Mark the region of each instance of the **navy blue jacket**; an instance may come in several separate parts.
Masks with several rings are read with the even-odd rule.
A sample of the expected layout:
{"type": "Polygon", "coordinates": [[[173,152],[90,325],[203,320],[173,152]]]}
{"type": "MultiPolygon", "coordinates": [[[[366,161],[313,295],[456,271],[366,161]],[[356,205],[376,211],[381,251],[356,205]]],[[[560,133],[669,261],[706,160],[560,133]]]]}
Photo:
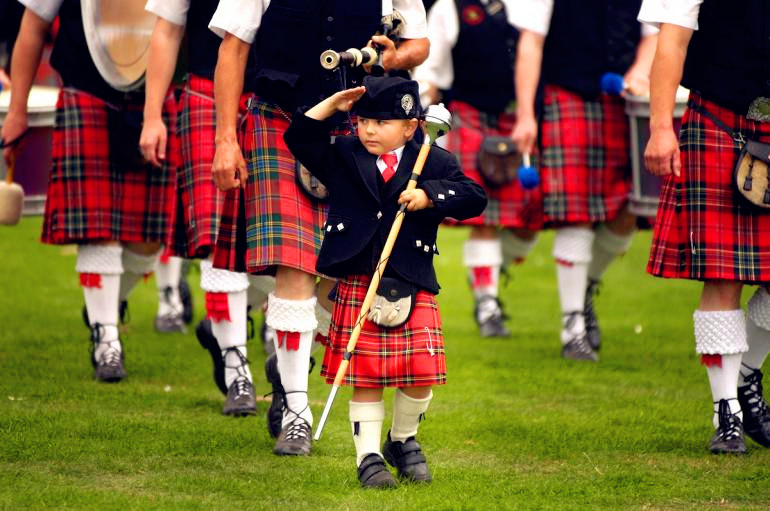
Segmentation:
{"type": "MultiPolygon", "coordinates": [[[[332,144],[330,137],[331,123],[314,120],[297,111],[284,136],[287,146],[297,159],[330,190],[329,214],[324,229],[324,238],[316,266],[318,272],[337,278],[364,271],[372,275],[399,207],[397,201],[401,192],[405,189],[419,152],[419,146],[413,141],[407,142],[395,175],[386,183],[378,184],[377,156],[369,153],[356,137],[337,137],[332,144]]],[[[438,251],[436,244],[438,226],[447,217],[463,220],[481,214],[487,202],[485,193],[481,187],[462,173],[454,155],[433,145],[417,183],[433,202],[434,207],[406,213],[401,229],[386,267],[386,272],[434,294],[438,293],[439,288],[432,262],[438,251]]]]}

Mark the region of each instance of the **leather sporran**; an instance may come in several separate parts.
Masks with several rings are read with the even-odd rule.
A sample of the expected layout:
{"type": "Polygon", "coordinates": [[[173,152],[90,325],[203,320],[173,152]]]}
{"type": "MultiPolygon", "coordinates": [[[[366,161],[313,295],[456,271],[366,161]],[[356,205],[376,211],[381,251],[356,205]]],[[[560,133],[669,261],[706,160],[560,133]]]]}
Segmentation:
{"type": "Polygon", "coordinates": [[[301,190],[313,200],[319,202],[327,202],[329,195],[328,189],[303,165],[297,160],[295,174],[296,180],[301,190]]]}
{"type": "Polygon", "coordinates": [[[366,317],[373,323],[383,327],[398,327],[407,322],[415,305],[417,290],[415,286],[397,279],[388,277],[383,277],[377,290],[375,298],[366,317]]]}
{"type": "Polygon", "coordinates": [[[770,175],[768,175],[768,165],[770,161],[770,144],[749,140],[743,147],[734,170],[734,182],[739,193],[753,205],[765,209],[770,208],[770,175]]]}
{"type": "Polygon", "coordinates": [[[495,188],[503,186],[512,182],[516,179],[518,167],[521,165],[521,157],[510,138],[501,136],[491,136],[485,138],[482,142],[479,152],[478,163],[478,169],[481,176],[485,183],[490,187],[495,188]]]}

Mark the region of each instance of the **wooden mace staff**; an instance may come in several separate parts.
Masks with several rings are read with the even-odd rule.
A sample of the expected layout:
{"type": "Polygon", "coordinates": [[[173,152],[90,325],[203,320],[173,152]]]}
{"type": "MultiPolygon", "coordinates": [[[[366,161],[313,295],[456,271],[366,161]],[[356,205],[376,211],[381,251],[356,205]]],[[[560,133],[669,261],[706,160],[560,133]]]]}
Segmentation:
{"type": "MultiPolygon", "coordinates": [[[[375,272],[370,283],[359,314],[342,360],[339,366],[327,401],[314,436],[314,440],[319,440],[338,390],[344,379],[365,319],[373,301],[388,259],[390,255],[402,224],[407,204],[402,204],[395,218],[384,246],[375,272]]],[[[451,115],[442,104],[429,106],[425,114],[423,126],[425,137],[407,185],[406,190],[411,190],[415,188],[430,150],[431,144],[439,137],[449,131],[451,115]]]]}

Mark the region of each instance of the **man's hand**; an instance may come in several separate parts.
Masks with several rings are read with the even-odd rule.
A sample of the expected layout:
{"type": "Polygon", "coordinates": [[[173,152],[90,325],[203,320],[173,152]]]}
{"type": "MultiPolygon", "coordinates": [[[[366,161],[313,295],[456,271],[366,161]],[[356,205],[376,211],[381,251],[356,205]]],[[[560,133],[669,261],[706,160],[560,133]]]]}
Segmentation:
{"type": "Polygon", "coordinates": [[[216,141],[216,149],[212,169],[213,180],[218,188],[223,191],[227,191],[239,187],[244,188],[247,180],[247,167],[240,148],[237,142],[230,140],[216,141]]]}
{"type": "Polygon", "coordinates": [[[13,155],[18,151],[23,141],[17,140],[24,135],[28,127],[28,120],[26,112],[18,113],[14,111],[9,111],[2,125],[0,136],[5,146],[3,149],[3,155],[6,165],[10,166],[13,155]]]}
{"type": "Polygon", "coordinates": [[[431,207],[433,207],[433,203],[423,189],[418,188],[410,190],[405,190],[400,194],[398,202],[400,204],[407,204],[406,211],[415,211],[431,207]]]}
{"type": "Polygon", "coordinates": [[[680,176],[681,168],[679,144],[677,137],[672,128],[668,129],[651,130],[651,135],[646,147],[644,154],[644,160],[646,168],[654,175],[663,176],[673,173],[676,177],[680,176]]]}
{"type": "Polygon", "coordinates": [[[518,151],[523,154],[526,153],[531,154],[533,153],[538,133],[538,127],[536,118],[532,115],[521,115],[517,117],[515,126],[510,137],[516,146],[518,151]]]}
{"type": "Polygon", "coordinates": [[[141,152],[145,159],[155,167],[161,167],[166,158],[167,138],[167,128],[162,119],[158,118],[144,121],[139,143],[141,152]]]}

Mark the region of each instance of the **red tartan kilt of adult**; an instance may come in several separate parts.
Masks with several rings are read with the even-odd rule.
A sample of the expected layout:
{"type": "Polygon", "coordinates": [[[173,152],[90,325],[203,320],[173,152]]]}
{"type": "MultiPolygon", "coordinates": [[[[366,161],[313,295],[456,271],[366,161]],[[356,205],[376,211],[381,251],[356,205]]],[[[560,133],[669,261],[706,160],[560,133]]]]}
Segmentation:
{"type": "MultiPolygon", "coordinates": [[[[748,204],[738,193],[733,182],[733,173],[740,149],[730,136],[706,116],[688,108],[685,112],[679,136],[682,168],[680,177],[670,175],[665,178],[661,192],[647,271],[656,276],[681,279],[739,281],[747,283],[770,283],[770,213],[748,204]]],[[[751,121],[740,115],[691,93],[690,99],[704,108],[734,130],[738,130],[747,139],[770,142],[770,124],[751,121]]]]}
{"type": "Polygon", "coordinates": [[[222,211],[214,256],[214,267],[256,274],[273,273],[277,266],[294,268],[309,274],[318,275],[315,266],[323,235],[323,227],[327,213],[327,204],[314,201],[301,190],[295,179],[296,161],[286,146],[283,135],[289,125],[291,116],[275,105],[258,100],[247,115],[242,147],[248,166],[248,177],[245,190],[235,190],[227,193],[222,211]]]}
{"type": "MultiPolygon", "coordinates": [[[[65,88],[60,93],[57,104],[56,123],[52,139],[52,167],[49,179],[41,241],[53,244],[85,243],[101,241],[142,242],[166,243],[172,218],[175,175],[173,165],[155,168],[147,162],[128,167],[122,157],[110,156],[108,125],[108,108],[114,113],[119,112],[100,99],[81,91],[65,88]]],[[[175,107],[173,95],[168,96],[165,107],[167,123],[172,126],[175,107]]],[[[125,107],[140,120],[143,108],[142,101],[125,107]]]]}
{"type": "Polygon", "coordinates": [[[595,100],[587,100],[577,94],[556,86],[545,85],[543,118],[540,127],[541,155],[540,172],[545,222],[554,225],[588,222],[604,222],[613,220],[627,203],[631,185],[629,125],[624,110],[624,100],[619,97],[602,94],[595,100]]]}
{"type": "MultiPolygon", "coordinates": [[[[220,191],[214,183],[211,170],[215,152],[215,140],[216,118],[214,99],[214,85],[212,80],[195,75],[190,75],[180,99],[180,110],[178,118],[177,133],[181,148],[181,162],[177,176],[175,219],[172,229],[170,248],[174,254],[183,257],[205,258],[213,251],[219,226],[219,218],[225,199],[225,192],[220,191]]],[[[244,94],[241,99],[241,114],[245,115],[245,107],[249,94],[244,94]]]]}
{"type": "Polygon", "coordinates": [[[517,178],[509,184],[499,187],[490,187],[483,180],[478,169],[479,153],[484,138],[491,136],[510,136],[515,122],[515,113],[504,113],[493,115],[482,112],[465,102],[453,101],[449,106],[452,116],[452,128],[447,135],[447,149],[457,156],[464,174],[482,186],[487,193],[488,203],[483,214],[459,223],[463,225],[484,226],[500,226],[504,228],[538,230],[543,226],[542,199],[539,186],[527,191],[522,187],[517,178]]]}
{"type": "MultiPolygon", "coordinates": [[[[350,386],[377,388],[392,386],[428,386],[446,383],[446,367],[444,343],[438,304],[433,294],[420,290],[416,297],[415,306],[407,322],[403,326],[392,328],[380,327],[365,319],[343,383],[350,386]]],[[[370,282],[371,276],[356,275],[342,279],[338,283],[329,336],[321,371],[328,384],[333,382],[351,336],[370,282]]]]}

